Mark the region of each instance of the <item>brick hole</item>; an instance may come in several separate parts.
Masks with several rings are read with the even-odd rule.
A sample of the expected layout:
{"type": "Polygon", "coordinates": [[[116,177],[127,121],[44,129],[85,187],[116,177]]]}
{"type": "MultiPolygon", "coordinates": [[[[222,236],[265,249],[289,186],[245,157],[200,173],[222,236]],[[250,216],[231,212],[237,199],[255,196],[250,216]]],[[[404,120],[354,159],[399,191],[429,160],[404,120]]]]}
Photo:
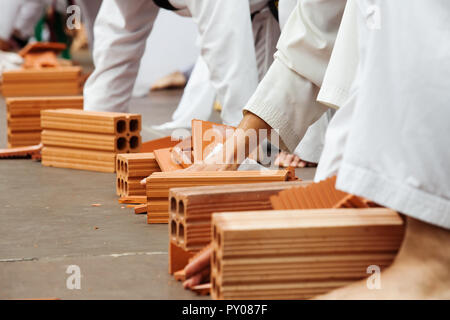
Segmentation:
{"type": "Polygon", "coordinates": [[[217,259],[216,250],[213,250],[212,257],[212,264],[213,266],[217,266],[217,259]]]}
{"type": "Polygon", "coordinates": [[[131,149],[135,149],[138,148],[139,144],[139,138],[136,136],[132,136],[129,141],[130,147],[131,149]]]}
{"type": "Polygon", "coordinates": [[[170,232],[171,236],[175,241],[177,238],[177,225],[175,221],[173,220],[172,219],[170,226],[170,232]]]}
{"type": "Polygon", "coordinates": [[[118,133],[122,133],[125,132],[126,128],[126,124],[125,120],[119,120],[116,125],[116,130],[118,133]]]}
{"type": "Polygon", "coordinates": [[[171,197],[170,205],[170,209],[172,212],[176,212],[177,208],[177,200],[173,197],[171,197]]]}
{"type": "Polygon", "coordinates": [[[129,130],[130,132],[134,132],[138,130],[139,126],[139,121],[136,119],[132,119],[131,121],[130,119],[129,126],[129,130]]]}
{"type": "Polygon", "coordinates": [[[217,233],[217,239],[218,247],[221,247],[221,237],[220,233],[217,233]]]}
{"type": "Polygon", "coordinates": [[[184,226],[181,222],[178,227],[178,237],[180,242],[183,243],[184,243],[184,226]]]}
{"type": "Polygon", "coordinates": [[[180,216],[184,216],[184,203],[181,199],[178,203],[178,213],[180,216]]]}
{"type": "Polygon", "coordinates": [[[126,139],[122,137],[121,137],[119,138],[118,138],[116,143],[117,149],[117,150],[121,151],[119,150],[124,150],[126,147],[126,139]]]}

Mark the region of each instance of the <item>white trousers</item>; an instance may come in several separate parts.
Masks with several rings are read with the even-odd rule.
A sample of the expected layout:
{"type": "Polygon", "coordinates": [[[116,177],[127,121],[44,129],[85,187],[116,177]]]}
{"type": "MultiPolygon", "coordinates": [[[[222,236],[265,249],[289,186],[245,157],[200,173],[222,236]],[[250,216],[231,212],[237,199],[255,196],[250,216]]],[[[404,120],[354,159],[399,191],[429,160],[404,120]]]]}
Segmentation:
{"type": "MultiPolygon", "coordinates": [[[[210,73],[208,67],[201,56],[199,57],[184,92],[181,100],[175,112],[172,117],[172,121],[154,128],[159,129],[190,128],[192,119],[208,120],[211,115],[214,102],[216,98],[216,92],[210,81],[210,73]]],[[[276,50],[276,43],[279,37],[280,29],[277,22],[268,8],[265,8],[256,14],[252,22],[253,38],[248,39],[249,42],[254,42],[259,79],[262,79],[273,61],[273,55],[276,50]]],[[[240,90],[247,90],[243,88],[240,90]]]]}

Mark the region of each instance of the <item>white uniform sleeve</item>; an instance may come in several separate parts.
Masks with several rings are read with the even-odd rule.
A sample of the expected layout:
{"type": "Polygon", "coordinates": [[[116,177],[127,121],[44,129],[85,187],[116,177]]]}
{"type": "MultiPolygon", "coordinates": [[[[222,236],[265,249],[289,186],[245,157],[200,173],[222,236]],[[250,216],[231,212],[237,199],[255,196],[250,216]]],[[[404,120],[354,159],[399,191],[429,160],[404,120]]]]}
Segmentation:
{"type": "Polygon", "coordinates": [[[84,90],[85,101],[84,106],[86,110],[94,110],[127,112],[129,103],[143,53],[145,49],[147,39],[151,30],[159,9],[152,1],[144,0],[131,0],[125,1],[112,0],[103,2],[97,17],[94,28],[94,58],[95,70],[88,80],[84,90]]]}
{"type": "Polygon", "coordinates": [[[275,56],[275,61],[258,87],[255,93],[247,104],[245,110],[252,112],[264,120],[273,128],[278,130],[282,141],[287,149],[292,152],[303,137],[308,127],[318,119],[328,108],[316,101],[316,100],[328,63],[340,23],[346,0],[304,0],[299,2],[286,23],[277,46],[278,50],[275,56]]]}
{"type": "Polygon", "coordinates": [[[225,124],[232,125],[237,125],[242,118],[242,109],[258,85],[258,75],[251,22],[249,2],[241,0],[214,1],[208,0],[186,0],[186,4],[199,30],[201,42],[201,54],[209,68],[211,81],[218,94],[218,98],[222,105],[222,118],[225,124]]]}

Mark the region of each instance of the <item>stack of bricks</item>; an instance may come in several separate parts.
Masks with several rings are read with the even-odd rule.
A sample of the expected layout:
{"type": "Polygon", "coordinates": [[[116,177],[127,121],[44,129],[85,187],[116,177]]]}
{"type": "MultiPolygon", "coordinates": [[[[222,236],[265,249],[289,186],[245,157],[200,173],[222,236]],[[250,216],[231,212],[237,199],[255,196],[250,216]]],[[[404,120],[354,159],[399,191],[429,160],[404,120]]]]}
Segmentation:
{"type": "Polygon", "coordinates": [[[70,96],[66,97],[32,97],[6,98],[7,112],[8,138],[8,147],[11,148],[26,146],[36,145],[41,142],[41,127],[40,114],[41,110],[69,108],[74,109],[83,109],[83,97],[79,96],[70,96]]]}
{"type": "Polygon", "coordinates": [[[117,175],[116,188],[117,194],[121,197],[142,196],[146,196],[146,189],[145,185],[141,185],[140,181],[155,172],[159,172],[160,170],[154,154],[152,153],[129,153],[125,154],[121,154],[117,155],[117,160],[116,167],[117,175]]]}
{"type": "Polygon", "coordinates": [[[48,166],[105,172],[115,172],[116,154],[123,153],[134,153],[140,151],[141,139],[140,135],[141,125],[141,116],[137,114],[130,114],[107,112],[98,112],[69,109],[45,110],[41,112],[42,140],[43,145],[42,156],[42,165],[48,166]]]}
{"type": "Polygon", "coordinates": [[[258,183],[215,186],[206,186],[183,188],[174,188],[170,189],[170,220],[169,224],[170,232],[170,240],[183,249],[189,251],[197,251],[206,246],[211,240],[211,220],[213,212],[221,212],[271,210],[272,206],[270,201],[270,197],[285,189],[295,186],[305,186],[310,184],[310,182],[304,181],[284,181],[282,182],[258,183]]]}
{"type": "Polygon", "coordinates": [[[401,244],[403,236],[403,221],[397,213],[385,208],[371,208],[369,209],[325,209],[245,212],[239,213],[221,213],[213,215],[213,248],[211,262],[211,295],[215,299],[307,299],[367,277],[368,268],[373,265],[383,269],[391,264],[401,244]]]}
{"type": "Polygon", "coordinates": [[[2,89],[2,93],[4,97],[46,96],[61,96],[78,95],[81,91],[80,79],[81,75],[81,68],[74,66],[68,66],[66,67],[44,68],[21,69],[3,72],[2,89]]]}
{"type": "Polygon", "coordinates": [[[289,170],[268,170],[266,171],[228,171],[206,172],[158,172],[154,173],[146,180],[147,184],[147,197],[148,201],[147,216],[148,223],[168,223],[169,217],[169,204],[168,200],[170,188],[216,185],[235,184],[244,184],[262,182],[288,181],[292,174],[289,170]]]}

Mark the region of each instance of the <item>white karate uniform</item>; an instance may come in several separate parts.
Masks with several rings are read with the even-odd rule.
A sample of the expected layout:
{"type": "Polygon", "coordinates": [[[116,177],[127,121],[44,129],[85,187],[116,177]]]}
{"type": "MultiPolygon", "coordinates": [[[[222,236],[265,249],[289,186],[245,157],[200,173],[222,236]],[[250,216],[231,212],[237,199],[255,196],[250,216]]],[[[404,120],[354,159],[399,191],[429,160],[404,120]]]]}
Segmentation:
{"type": "Polygon", "coordinates": [[[281,146],[293,152],[304,136],[310,125],[320,118],[329,108],[323,104],[318,103],[316,99],[328,64],[346,2],[345,0],[301,0],[296,6],[285,25],[277,46],[278,50],[275,55],[275,60],[244,109],[257,115],[272,127],[277,130],[281,139],[281,146]]]}
{"type": "Polygon", "coordinates": [[[0,39],[5,40],[5,41],[9,40],[13,32],[15,20],[18,14],[23,1],[24,0],[0,0],[0,7],[2,11],[0,21],[0,39]]]}
{"type": "Polygon", "coordinates": [[[22,39],[27,39],[34,35],[35,26],[42,17],[45,11],[45,8],[47,4],[45,0],[28,0],[30,1],[25,1],[21,4],[20,9],[15,17],[14,24],[14,29],[19,31],[20,35],[22,39]]]}
{"type": "MultiPolygon", "coordinates": [[[[177,128],[181,127],[186,128],[190,128],[192,119],[208,120],[212,113],[212,107],[216,99],[216,92],[210,81],[210,74],[207,66],[201,56],[197,61],[193,72],[184,91],[182,98],[176,110],[172,116],[172,121],[153,127],[155,129],[164,130],[177,128]]],[[[267,6],[260,9],[261,5],[268,1],[257,1],[250,1],[250,11],[254,16],[252,20],[252,37],[247,40],[250,43],[254,42],[254,53],[250,53],[250,56],[256,55],[256,62],[257,66],[258,80],[262,79],[273,61],[273,55],[276,50],[276,46],[280,33],[280,27],[267,6]]],[[[244,92],[241,90],[250,90],[253,86],[242,87],[239,94],[249,96],[254,92],[244,92]]],[[[233,1],[227,3],[233,7],[233,1]]],[[[240,60],[235,60],[235,63],[239,64],[240,60]]],[[[250,15],[246,18],[250,19],[250,15]]]]}
{"type": "Polygon", "coordinates": [[[172,116],[172,121],[151,127],[156,130],[172,130],[178,128],[191,128],[191,119],[208,120],[212,113],[214,104],[216,97],[216,92],[210,81],[210,75],[208,67],[201,55],[197,59],[188,82],[187,83],[180,101],[177,108],[172,116]]]}
{"type": "Polygon", "coordinates": [[[344,108],[345,103],[351,98],[351,88],[356,76],[359,60],[357,36],[357,9],[356,0],[347,0],[347,2],[330,60],[317,100],[333,108],[340,109],[334,117],[333,121],[333,125],[328,127],[326,134],[326,144],[316,172],[316,180],[321,180],[329,176],[337,175],[340,163],[342,159],[342,149],[346,142],[349,130],[348,119],[351,113],[351,107],[344,108]]]}
{"type": "MultiPolygon", "coordinates": [[[[250,0],[250,7],[249,2],[240,0],[217,1],[199,0],[170,0],[171,4],[182,11],[175,11],[180,14],[191,14],[199,29],[200,37],[201,54],[209,69],[211,82],[223,107],[222,118],[225,124],[237,125],[242,117],[242,107],[256,88],[258,81],[258,73],[254,43],[247,40],[253,38],[250,18],[250,13],[263,9],[268,1],[260,0],[250,0]]],[[[103,2],[95,24],[95,34],[94,61],[96,68],[85,86],[85,109],[93,110],[127,111],[131,93],[145,45],[145,40],[149,34],[159,9],[151,0],[133,0],[124,2],[115,0],[103,2]]]]}
{"type": "Polygon", "coordinates": [[[88,41],[90,51],[92,52],[94,44],[94,35],[93,31],[94,27],[94,23],[102,2],[102,0],[76,0],[76,2],[81,8],[81,15],[84,23],[88,41]]]}
{"type": "MultiPolygon", "coordinates": [[[[357,0],[358,64],[356,76],[350,91],[350,96],[336,115],[344,112],[348,133],[344,143],[339,146],[341,157],[330,156],[339,159],[337,188],[366,198],[420,220],[445,228],[450,230],[450,172],[449,168],[450,154],[449,140],[450,128],[449,88],[450,66],[450,2],[446,0],[425,1],[419,0],[400,0],[392,1],[370,0],[357,0]]],[[[335,125],[335,119],[342,120],[336,117],[330,123],[330,131],[335,125]]],[[[326,139],[326,147],[336,141],[326,139]]],[[[336,121],[338,126],[343,125],[344,121],[336,121]]],[[[329,150],[338,151],[335,146],[329,150]]],[[[329,156],[324,151],[323,157],[329,156]]]]}
{"type": "Polygon", "coordinates": [[[305,1],[300,3],[289,19],[280,39],[277,58],[246,108],[261,117],[279,131],[282,141],[289,148],[294,148],[314,119],[322,114],[326,107],[313,101],[318,92],[318,86],[323,85],[320,99],[329,106],[340,107],[330,122],[316,180],[338,173],[337,188],[364,197],[418,219],[449,229],[450,225],[450,151],[448,140],[450,129],[450,118],[448,80],[450,76],[450,45],[448,41],[450,26],[450,2],[443,0],[428,2],[420,0],[401,0],[393,1],[367,0],[349,1],[327,73],[323,74],[332,44],[334,26],[333,19],[314,19],[319,16],[331,18],[340,9],[334,6],[343,5],[337,1],[305,1]],[[314,8],[314,14],[306,10],[314,8]]]}

